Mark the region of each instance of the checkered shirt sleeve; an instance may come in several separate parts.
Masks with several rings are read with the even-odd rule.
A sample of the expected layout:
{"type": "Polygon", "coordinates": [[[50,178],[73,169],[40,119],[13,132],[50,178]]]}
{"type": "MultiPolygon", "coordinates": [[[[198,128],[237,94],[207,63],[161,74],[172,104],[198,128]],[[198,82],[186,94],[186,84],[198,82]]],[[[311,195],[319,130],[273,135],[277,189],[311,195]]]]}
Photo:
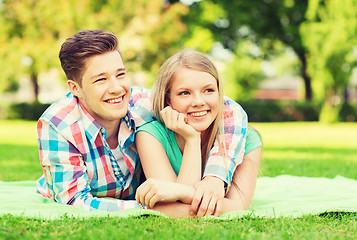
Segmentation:
{"type": "MultiPolygon", "coordinates": [[[[89,183],[89,179],[83,159],[83,157],[78,150],[68,140],[64,139],[61,133],[51,126],[44,120],[39,120],[37,128],[40,159],[44,174],[43,178],[39,180],[37,189],[43,196],[52,198],[59,203],[71,205],[88,210],[118,211],[133,208],[141,208],[134,200],[123,200],[103,198],[94,197],[91,193],[91,189],[89,183]]],[[[81,136],[74,132],[72,136],[81,136]]],[[[113,182],[109,182],[106,184],[113,184],[113,182]]],[[[80,137],[76,140],[80,142],[80,137]]]]}
{"type": "Polygon", "coordinates": [[[219,139],[224,139],[224,143],[220,142],[216,139],[210,153],[204,173],[203,177],[208,176],[214,176],[222,179],[230,187],[232,176],[236,168],[242,161],[244,154],[244,148],[246,140],[246,135],[248,120],[246,113],[239,104],[225,96],[224,100],[223,123],[223,128],[220,132],[221,138],[219,139]],[[222,157],[220,149],[225,149],[226,156],[222,157]]]}

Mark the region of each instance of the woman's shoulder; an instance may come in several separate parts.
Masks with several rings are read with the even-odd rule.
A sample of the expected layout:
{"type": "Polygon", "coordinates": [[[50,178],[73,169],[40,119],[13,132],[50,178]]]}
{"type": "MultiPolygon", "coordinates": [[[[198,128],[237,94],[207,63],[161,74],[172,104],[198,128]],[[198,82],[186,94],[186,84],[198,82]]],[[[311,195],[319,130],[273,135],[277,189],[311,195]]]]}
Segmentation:
{"type": "Polygon", "coordinates": [[[137,132],[140,131],[162,131],[167,129],[165,125],[165,124],[158,120],[153,120],[153,121],[146,123],[139,127],[138,126],[137,132]]]}

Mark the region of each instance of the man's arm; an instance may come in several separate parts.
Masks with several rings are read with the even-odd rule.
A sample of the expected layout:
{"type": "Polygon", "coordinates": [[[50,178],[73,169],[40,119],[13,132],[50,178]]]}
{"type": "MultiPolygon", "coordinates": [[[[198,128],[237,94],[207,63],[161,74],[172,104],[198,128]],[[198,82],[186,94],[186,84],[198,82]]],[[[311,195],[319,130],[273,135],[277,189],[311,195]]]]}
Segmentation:
{"type": "Polygon", "coordinates": [[[209,176],[213,176],[218,178],[224,181],[228,187],[230,186],[232,178],[234,172],[236,167],[241,163],[244,155],[244,151],[248,121],[247,115],[240,105],[226,96],[224,100],[223,118],[224,130],[223,135],[224,137],[220,139],[221,141],[224,139],[225,159],[222,158],[220,149],[222,146],[222,142],[220,147],[219,142],[216,138],[214,145],[210,152],[210,153],[204,173],[204,177],[209,176]]]}
{"type": "Polygon", "coordinates": [[[43,189],[38,189],[41,193],[43,195],[48,197],[49,195],[58,203],[71,205],[88,210],[117,211],[132,208],[141,208],[135,201],[126,201],[114,199],[106,199],[94,197],[90,192],[89,180],[83,158],[78,149],[69,141],[63,137],[61,133],[56,130],[43,120],[39,120],[37,127],[40,160],[44,172],[44,176],[47,184],[48,192],[43,192],[43,189]]]}

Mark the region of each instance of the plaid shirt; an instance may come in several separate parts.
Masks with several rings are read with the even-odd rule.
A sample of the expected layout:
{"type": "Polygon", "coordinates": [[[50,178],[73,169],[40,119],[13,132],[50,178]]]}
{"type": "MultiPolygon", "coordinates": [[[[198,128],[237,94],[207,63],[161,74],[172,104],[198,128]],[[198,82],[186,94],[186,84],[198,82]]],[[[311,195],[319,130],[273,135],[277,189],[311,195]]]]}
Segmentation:
{"type": "MultiPolygon", "coordinates": [[[[136,189],[143,179],[140,162],[134,141],[136,128],[153,119],[151,112],[152,105],[149,96],[150,92],[145,89],[133,87],[127,115],[121,119],[119,133],[119,146],[127,167],[126,169],[121,169],[106,141],[106,131],[88,112],[80,103],[76,97],[69,93],[58,101],[50,106],[39,119],[37,129],[40,161],[44,172],[37,185],[37,191],[47,198],[51,198],[60,203],[72,205],[89,210],[117,211],[132,208],[141,208],[134,199],[136,189]]],[[[212,175],[217,176],[229,184],[234,169],[241,161],[243,156],[247,118],[245,113],[239,105],[233,101],[226,99],[225,104],[225,139],[228,156],[228,172],[226,168],[227,162],[223,161],[219,154],[219,146],[215,143],[208,160],[205,176],[212,175]]]]}

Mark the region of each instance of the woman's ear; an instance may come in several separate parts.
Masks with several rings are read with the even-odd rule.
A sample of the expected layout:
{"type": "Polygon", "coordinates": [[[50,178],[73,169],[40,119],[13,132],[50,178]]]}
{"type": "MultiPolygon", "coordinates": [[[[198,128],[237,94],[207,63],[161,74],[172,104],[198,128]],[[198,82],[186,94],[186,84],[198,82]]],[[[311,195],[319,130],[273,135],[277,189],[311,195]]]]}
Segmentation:
{"type": "Polygon", "coordinates": [[[171,94],[167,93],[165,95],[165,105],[167,106],[171,106],[170,99],[169,95],[171,94]]]}
{"type": "Polygon", "coordinates": [[[73,80],[67,80],[67,83],[68,87],[72,94],[78,97],[81,97],[82,93],[81,88],[77,82],[73,80]]]}

